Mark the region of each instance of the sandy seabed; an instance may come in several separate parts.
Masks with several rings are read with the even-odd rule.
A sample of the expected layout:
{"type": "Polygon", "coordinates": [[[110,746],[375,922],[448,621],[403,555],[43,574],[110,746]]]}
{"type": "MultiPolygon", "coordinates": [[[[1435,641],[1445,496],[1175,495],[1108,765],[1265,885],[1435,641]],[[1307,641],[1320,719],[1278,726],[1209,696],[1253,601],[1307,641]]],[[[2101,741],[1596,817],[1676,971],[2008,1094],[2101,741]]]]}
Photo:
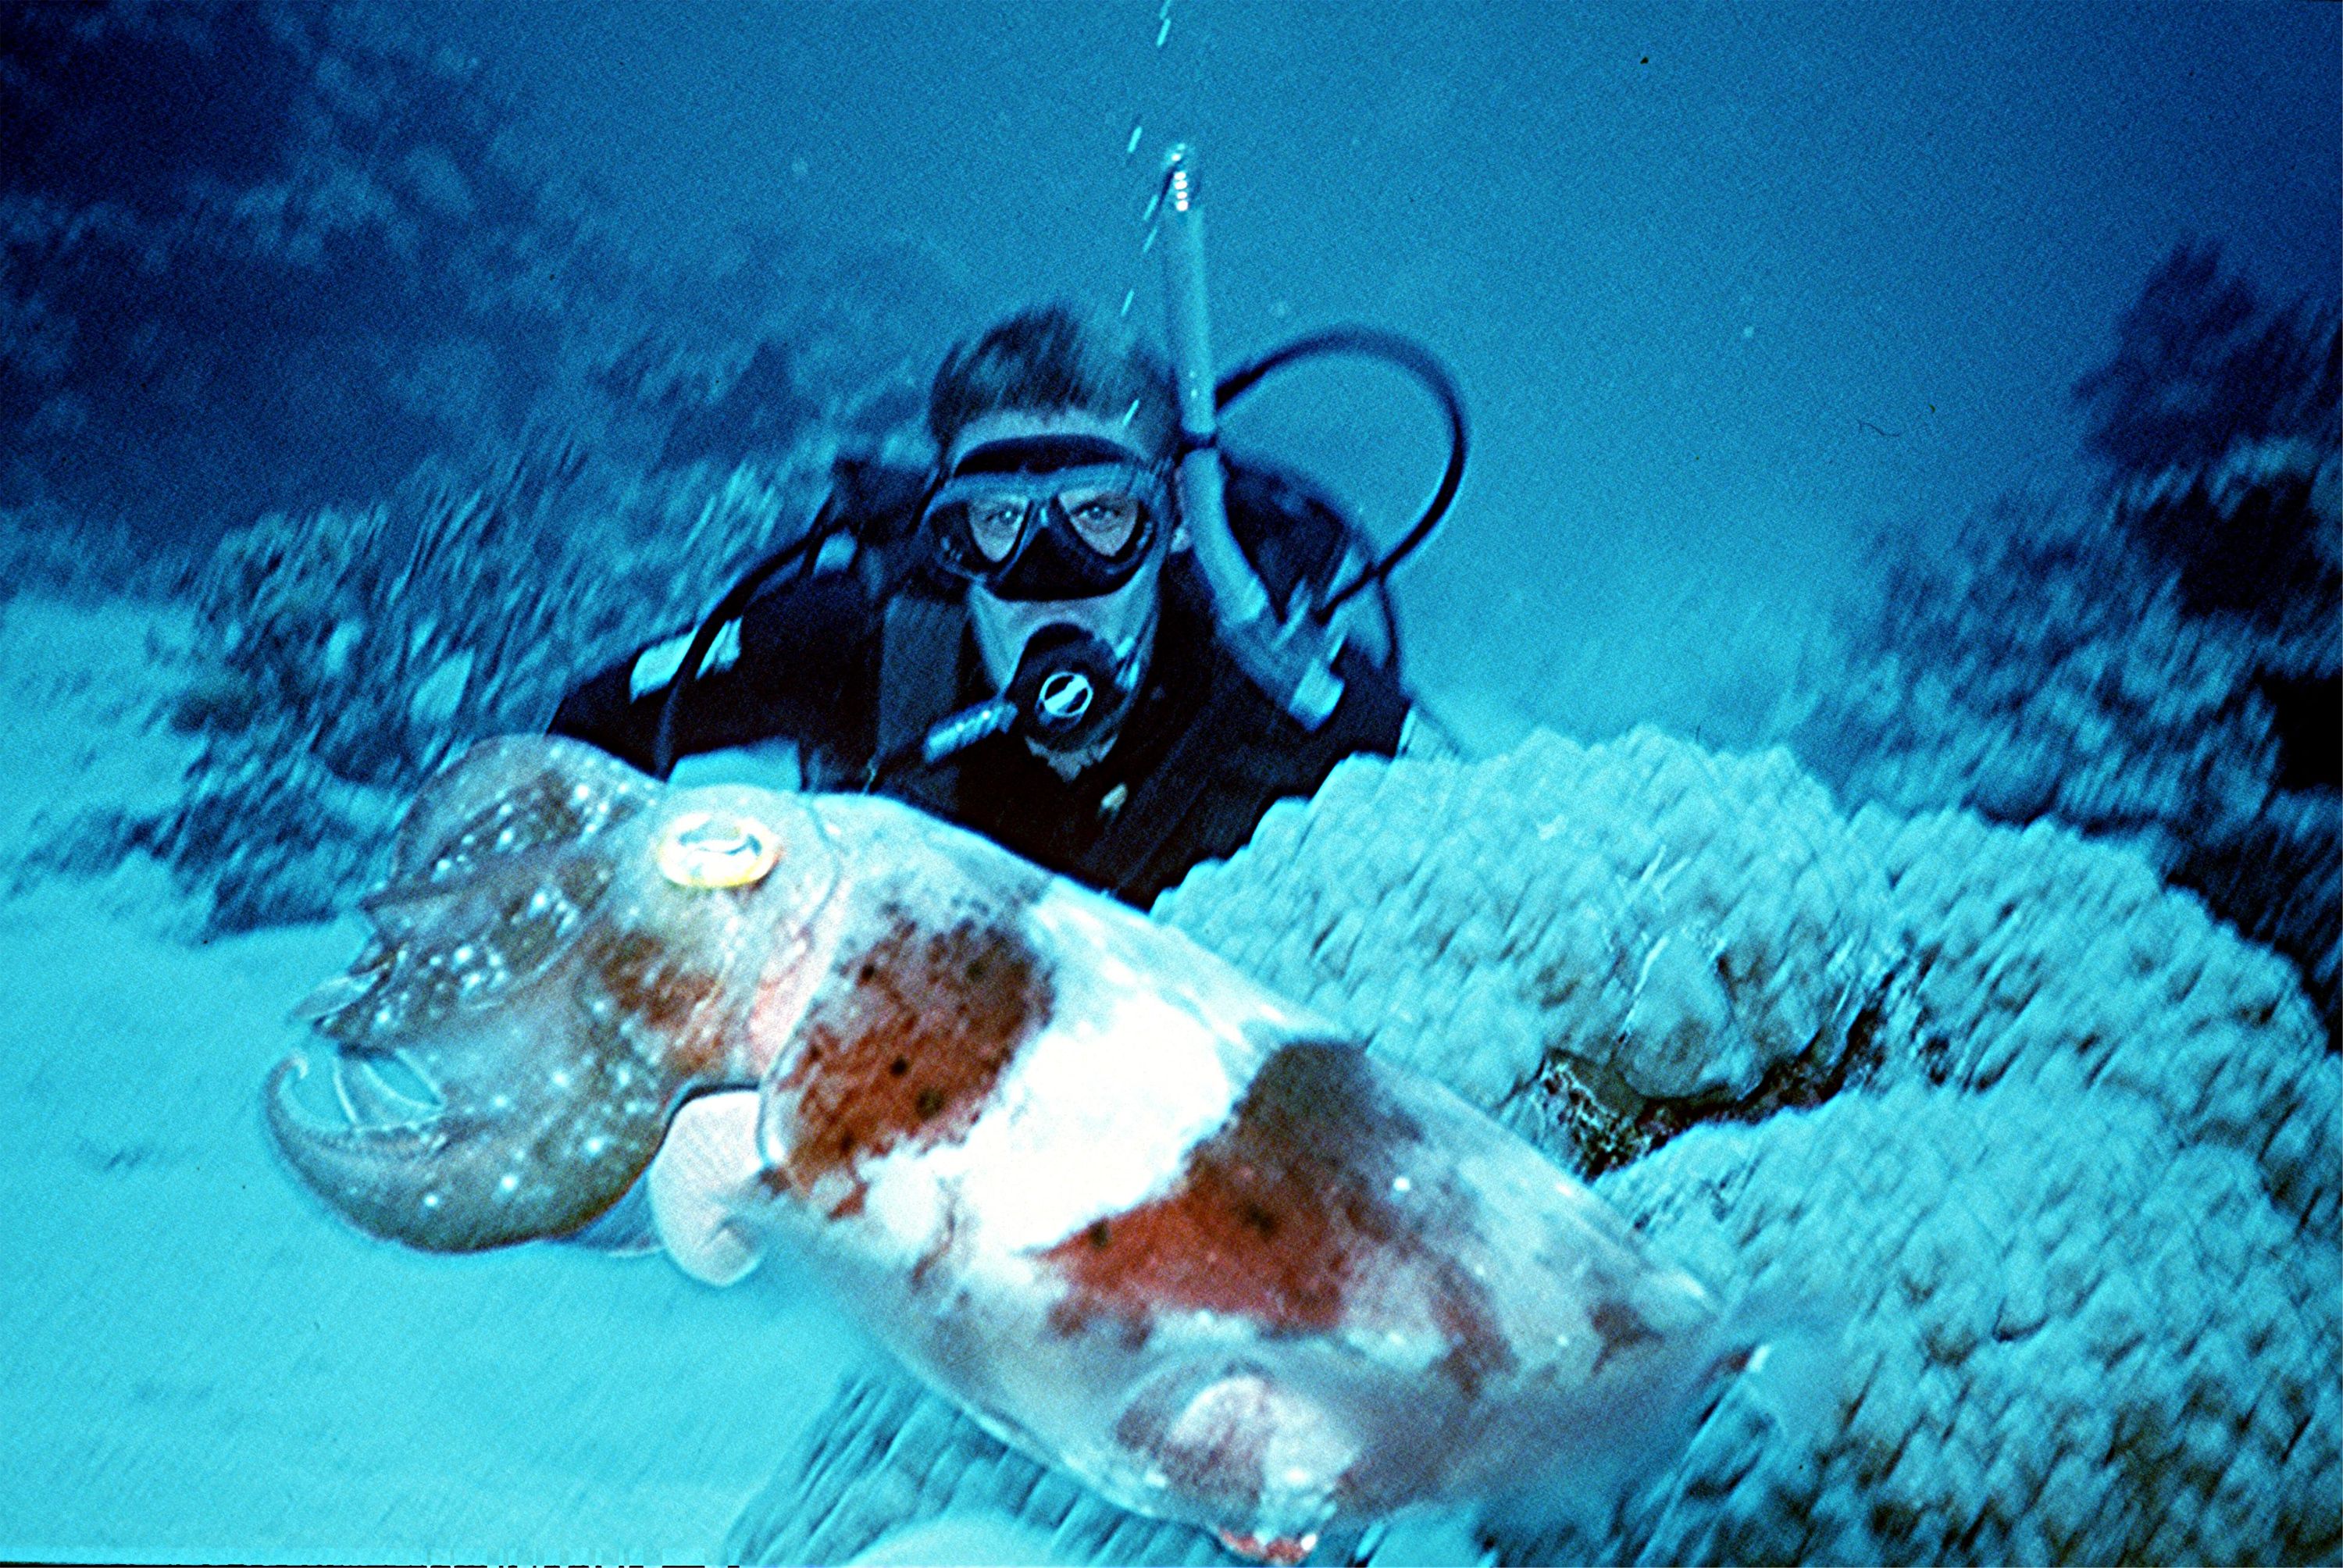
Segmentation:
{"type": "Polygon", "coordinates": [[[200,910],[143,857],[98,878],[27,869],[25,853],[85,831],[89,812],[154,806],[176,787],[190,745],[161,724],[185,631],[169,610],[19,598],[0,606],[0,666],[11,692],[0,717],[0,1209],[8,1216],[0,1290],[0,1557],[45,1559],[641,1561],[709,1558],[741,1504],[767,1481],[860,1349],[826,1311],[785,1283],[718,1293],[655,1259],[619,1259],[550,1245],[457,1260],[424,1256],[360,1237],[330,1220],[277,1166],[258,1111],[264,1074],[305,1032],[287,1014],[316,982],[345,967],[362,938],[356,920],[200,940],[200,910]]]}

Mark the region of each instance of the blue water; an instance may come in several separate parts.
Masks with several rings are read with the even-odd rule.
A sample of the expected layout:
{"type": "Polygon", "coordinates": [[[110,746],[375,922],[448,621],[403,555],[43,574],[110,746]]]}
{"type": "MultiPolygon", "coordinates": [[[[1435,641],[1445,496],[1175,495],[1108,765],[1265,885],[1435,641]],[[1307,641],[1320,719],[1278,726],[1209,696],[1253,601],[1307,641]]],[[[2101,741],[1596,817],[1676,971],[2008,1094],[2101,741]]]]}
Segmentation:
{"type": "MultiPolygon", "coordinates": [[[[699,614],[738,568],[809,512],[835,446],[909,440],[928,375],[950,342],[1023,302],[1067,297],[1156,332],[1163,308],[1149,209],[1167,146],[1192,143],[1203,176],[1216,354],[1225,366],[1320,326],[1357,321],[1418,338],[1454,370],[1473,413],[1473,458],[1453,516],[1396,580],[1413,688],[1483,757],[1542,727],[1603,742],[1646,723],[1721,752],[1786,744],[1847,813],[1967,806],[2012,829],[2046,819],[2129,853],[2289,968],[2310,1019],[2305,1081],[2333,1078],[2338,911],[2334,324],[2343,245],[2343,11],[2327,5],[1285,5],[1138,0],[1093,5],[428,4],[366,7],[11,7],[0,16],[0,635],[18,638],[11,720],[26,805],[5,818],[0,1035],[19,1148],[12,1201],[48,1211],[23,1276],[137,1303],[121,1322],[15,1286],[0,1412],[40,1410],[40,1464],[0,1443],[0,1553],[44,1557],[709,1553],[781,1466],[777,1438],[677,1434],[721,1400],[726,1363],[704,1350],[639,1435],[586,1383],[548,1387],[543,1362],[483,1406],[544,1444],[493,1483],[522,1503],[413,1502],[465,1420],[446,1370],[409,1364],[389,1436],[354,1437],[355,1342],[317,1327],[359,1292],[396,1293],[365,1333],[418,1342],[477,1330],[431,1317],[440,1275],[361,1250],[280,1188],[247,1097],[292,1035],[281,1015],[357,940],[342,926],[407,794],[463,739],[542,725],[567,683],[699,614]],[[197,1043],[233,1056],[187,1079],[188,1125],[128,1099],[67,1102],[103,1047],[48,1065],[87,988],[58,964],[85,951],[141,1049],[167,1050],[176,987],[209,988],[197,1043]],[[619,1456],[657,1503],[568,1508],[619,1456]],[[2128,395],[2077,397],[2086,375],[2164,351],[2128,395]],[[207,1269],[196,1329],[154,1305],[180,1271],[207,1269]],[[2162,399],[2179,413],[2121,456],[2107,431],[2162,399]],[[546,1428],[589,1403],[574,1473],[546,1428]],[[236,1347],[239,1294],[266,1292],[267,1333],[236,1347]],[[160,1476],[196,1450],[236,1456],[191,1483],[160,1476]],[[208,1170],[270,1196],[205,1204],[208,1170]],[[303,1272],[309,1235],[360,1272],[303,1272]],[[2200,507],[2173,498],[2247,468],[2249,478],[2200,507]],[[250,1396],[285,1375],[299,1416],[250,1396]],[[678,1444],[689,1486],[642,1456],[678,1444]]],[[[1413,518],[1444,456],[1433,407],[1388,371],[1329,364],[1269,385],[1232,418],[1229,439],[1304,467],[1387,543],[1413,518]]],[[[604,1336],[635,1315],[687,1338],[697,1294],[629,1275],[628,1309],[580,1305],[604,1336]]],[[[2343,1529],[2305,1504],[2280,1535],[2220,1537],[2247,1555],[2333,1554],[2343,1529]]],[[[816,1419],[839,1358],[820,1336],[809,1388],[745,1401],[773,1429],[816,1419]]],[[[518,1298],[489,1264],[445,1278],[479,1323],[518,1298]]],[[[531,1262],[529,1301],[595,1298],[590,1268],[531,1262]]],[[[666,1352],[654,1335],[612,1353],[644,1378],[666,1352]]],[[[728,1298],[726,1332],[770,1338],[728,1298]]]]}

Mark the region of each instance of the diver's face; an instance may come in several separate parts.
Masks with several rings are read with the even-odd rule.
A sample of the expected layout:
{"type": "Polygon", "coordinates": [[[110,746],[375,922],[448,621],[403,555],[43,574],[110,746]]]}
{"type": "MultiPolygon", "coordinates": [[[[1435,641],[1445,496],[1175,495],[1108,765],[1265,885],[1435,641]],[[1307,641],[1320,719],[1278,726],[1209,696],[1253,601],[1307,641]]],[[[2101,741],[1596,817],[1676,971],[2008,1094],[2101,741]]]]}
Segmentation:
{"type": "MultiPolygon", "coordinates": [[[[1090,598],[1058,599],[1001,599],[980,584],[969,588],[969,602],[977,644],[994,689],[1004,689],[1012,678],[1028,641],[1044,625],[1070,622],[1094,635],[1127,661],[1128,679],[1134,687],[1150,652],[1161,596],[1161,563],[1166,546],[1159,542],[1148,562],[1121,588],[1090,598]]],[[[1151,461],[1119,420],[1080,409],[1051,410],[1000,410],[979,417],[961,430],[944,456],[947,473],[973,449],[993,442],[1064,437],[1085,437],[1107,441],[1129,450],[1135,465],[1151,461]]]]}

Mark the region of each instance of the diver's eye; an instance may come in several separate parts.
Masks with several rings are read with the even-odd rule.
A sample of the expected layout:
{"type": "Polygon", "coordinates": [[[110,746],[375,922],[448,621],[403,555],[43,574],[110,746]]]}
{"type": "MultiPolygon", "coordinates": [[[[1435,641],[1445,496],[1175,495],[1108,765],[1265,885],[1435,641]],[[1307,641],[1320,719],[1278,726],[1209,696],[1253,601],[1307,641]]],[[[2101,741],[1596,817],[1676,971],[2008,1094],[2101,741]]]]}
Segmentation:
{"type": "Polygon", "coordinates": [[[1118,490],[1071,491],[1059,498],[1069,520],[1087,547],[1101,556],[1113,557],[1127,548],[1138,528],[1143,511],[1138,498],[1118,490]]]}
{"type": "Polygon", "coordinates": [[[971,501],[966,510],[966,527],[970,542],[985,560],[997,564],[1006,559],[1015,548],[1024,526],[1027,506],[1022,499],[999,498],[971,501]]]}
{"type": "Polygon", "coordinates": [[[770,871],[782,854],[779,833],[750,818],[729,812],[692,812],[679,818],[663,834],[656,854],[660,873],[677,886],[699,889],[720,889],[745,886],[759,880],[770,871]]]}

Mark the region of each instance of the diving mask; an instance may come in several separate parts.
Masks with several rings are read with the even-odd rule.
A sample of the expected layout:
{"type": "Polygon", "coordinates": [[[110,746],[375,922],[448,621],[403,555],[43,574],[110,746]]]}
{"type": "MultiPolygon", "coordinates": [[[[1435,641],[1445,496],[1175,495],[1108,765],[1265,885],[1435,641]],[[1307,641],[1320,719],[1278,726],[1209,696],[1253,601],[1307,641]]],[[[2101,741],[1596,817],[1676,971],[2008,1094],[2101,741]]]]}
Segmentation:
{"type": "Polygon", "coordinates": [[[1170,518],[1171,499],[1162,475],[1115,443],[1093,437],[1053,437],[990,442],[968,452],[930,495],[921,519],[941,568],[1009,600],[1060,600],[1086,598],[1112,592],[1131,581],[1149,558],[1170,518]]]}

